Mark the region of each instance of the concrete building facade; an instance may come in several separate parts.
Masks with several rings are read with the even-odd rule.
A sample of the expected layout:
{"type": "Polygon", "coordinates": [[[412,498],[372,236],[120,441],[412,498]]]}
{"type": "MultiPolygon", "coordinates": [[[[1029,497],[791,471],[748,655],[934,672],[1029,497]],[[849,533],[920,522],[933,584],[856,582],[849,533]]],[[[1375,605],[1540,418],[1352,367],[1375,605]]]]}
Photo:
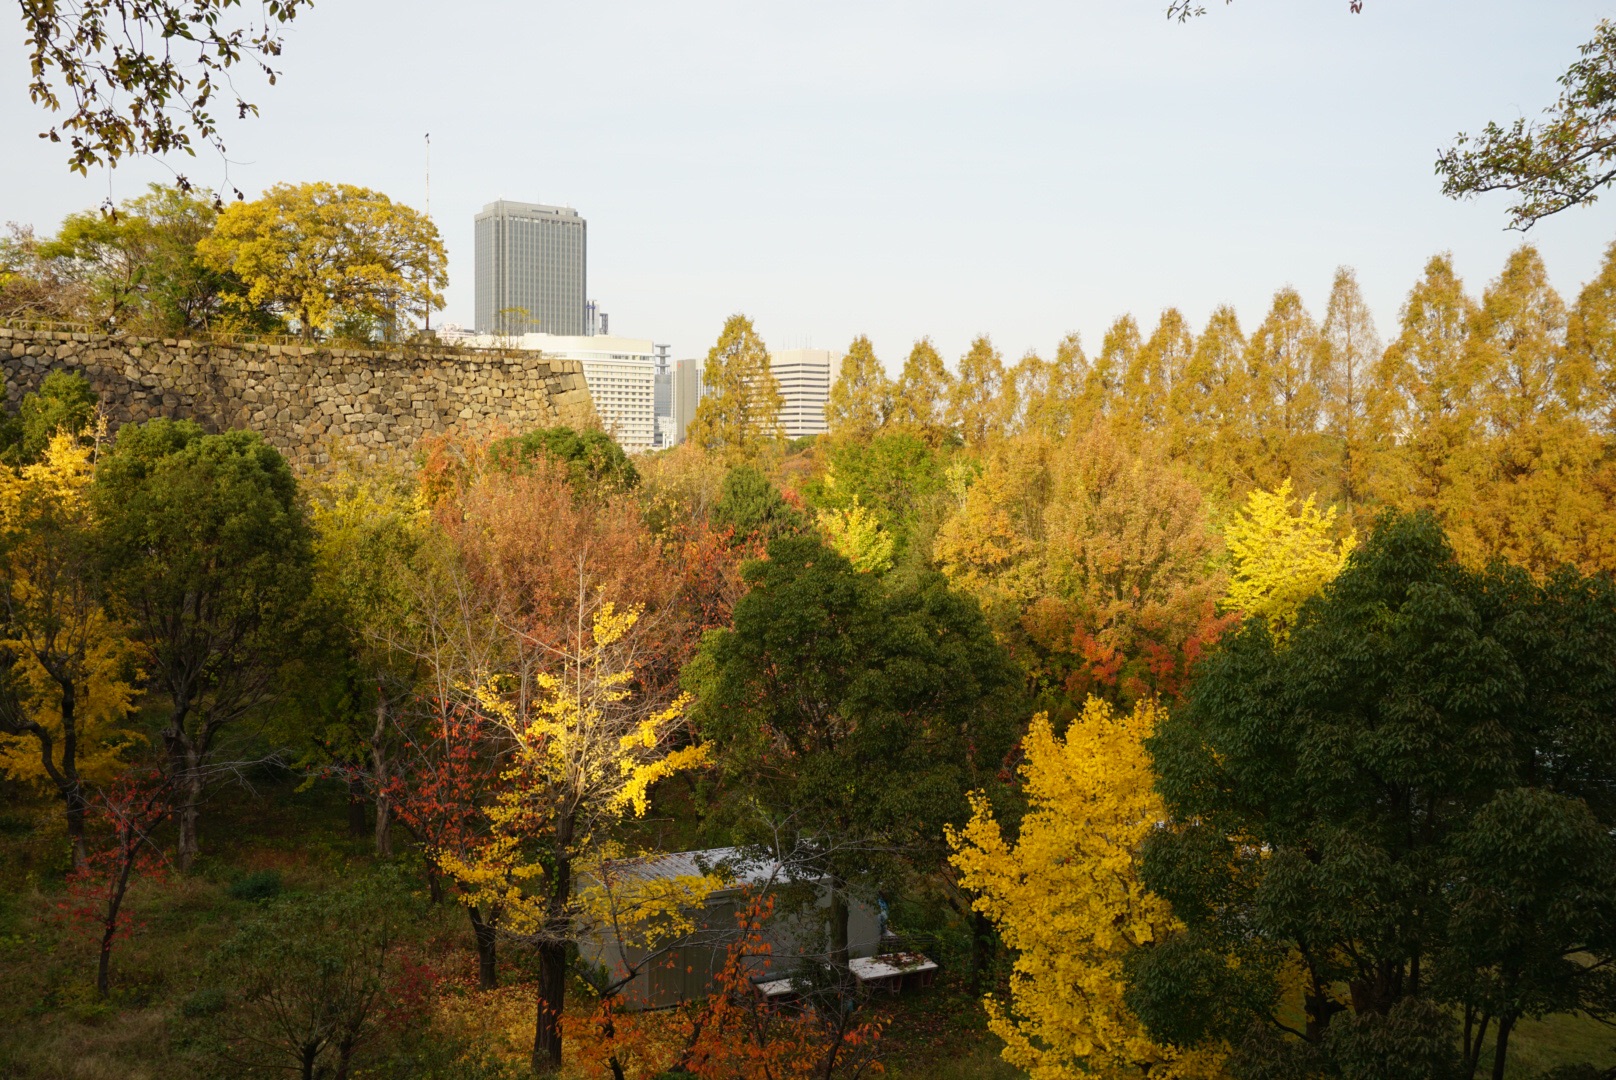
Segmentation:
{"type": "Polygon", "coordinates": [[[488,203],[475,218],[475,329],[478,334],[514,336],[532,332],[565,336],[590,334],[592,329],[587,297],[587,223],[574,208],[503,200],[488,203]]]}
{"type": "Polygon", "coordinates": [[[521,335],[479,335],[466,343],[476,347],[497,347],[541,351],[546,358],[578,361],[602,427],[629,453],[656,448],[656,347],[652,340],[603,335],[556,335],[530,333],[521,335]]]}
{"type": "Polygon", "coordinates": [[[771,369],[779,386],[783,401],[780,420],[786,436],[792,438],[823,434],[828,430],[825,414],[830,389],[840,372],[841,354],[829,350],[804,348],[780,350],[771,355],[771,369]]]}

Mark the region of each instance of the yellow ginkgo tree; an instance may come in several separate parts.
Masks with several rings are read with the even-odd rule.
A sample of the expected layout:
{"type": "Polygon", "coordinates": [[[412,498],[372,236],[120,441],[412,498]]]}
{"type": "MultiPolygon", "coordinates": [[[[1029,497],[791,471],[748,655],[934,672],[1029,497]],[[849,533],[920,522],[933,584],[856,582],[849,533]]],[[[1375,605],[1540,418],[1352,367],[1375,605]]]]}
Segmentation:
{"type": "Polygon", "coordinates": [[[85,784],[107,781],[122,768],[121,755],[139,736],[124,727],[133,702],[135,676],[132,647],[123,629],[103,610],[96,575],[88,490],[93,480],[92,449],[74,435],[61,431],[51,439],[39,461],[17,470],[0,469],[0,652],[0,770],[9,777],[53,788],[63,803],[75,865],[84,863],[85,784]]]}
{"type": "Polygon", "coordinates": [[[653,952],[691,930],[690,912],[698,908],[713,882],[701,875],[669,877],[631,872],[642,860],[621,845],[613,827],[648,810],[651,787],[657,780],[706,763],[706,749],[683,738],[686,696],[661,706],[636,691],[636,671],[645,643],[640,632],[643,610],[580,596],[574,638],[562,647],[547,646],[552,662],[524,676],[490,673],[468,689],[467,697],[509,740],[509,756],[500,791],[487,810],[487,837],[472,852],[435,851],[435,862],[460,884],[462,902],[501,911],[501,933],[535,948],[539,964],[533,1067],[538,1074],[556,1071],[561,1063],[561,1024],[570,948],[590,939],[610,938],[630,949],[653,952]]]}
{"type": "Polygon", "coordinates": [[[1243,513],[1237,512],[1223,535],[1234,565],[1222,607],[1253,617],[1263,618],[1276,638],[1286,639],[1303,603],[1336,577],[1356,544],[1355,532],[1336,540],[1336,507],[1320,512],[1312,494],[1298,504],[1291,491],[1289,477],[1274,491],[1252,490],[1243,513]]]}
{"type": "Polygon", "coordinates": [[[850,506],[840,509],[832,508],[818,511],[817,523],[829,546],[847,559],[861,573],[880,573],[892,569],[896,538],[883,528],[874,512],[863,505],[855,493],[850,506]]]}
{"type": "Polygon", "coordinates": [[[1131,951],[1159,940],[1176,925],[1168,904],[1142,886],[1137,873],[1140,845],[1165,815],[1143,743],[1157,724],[1160,708],[1147,698],[1126,715],[1092,696],[1061,738],[1043,713],[1035,717],[1024,741],[1025,761],[1020,771],[1029,807],[1014,841],[1007,838],[984,797],[973,796],[973,816],[962,829],[948,831],[953,863],[977,910],[989,917],[1015,955],[1008,1000],[990,994],[985,1001],[991,1030],[1005,1042],[1003,1057],[1035,1080],[1076,1080],[1080,1078],[1171,1080],[1218,1077],[1222,1054],[1214,1050],[1180,1051],[1154,1042],[1124,1003],[1124,960],[1131,951]]]}

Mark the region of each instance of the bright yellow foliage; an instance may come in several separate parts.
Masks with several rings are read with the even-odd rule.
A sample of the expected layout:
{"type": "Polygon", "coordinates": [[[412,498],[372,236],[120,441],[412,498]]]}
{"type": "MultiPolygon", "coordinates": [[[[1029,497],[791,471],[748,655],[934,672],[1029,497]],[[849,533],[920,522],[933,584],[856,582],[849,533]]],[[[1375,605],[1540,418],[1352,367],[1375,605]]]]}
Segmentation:
{"type": "Polygon", "coordinates": [[[622,610],[607,601],[594,610],[589,630],[558,674],[536,672],[534,700],[514,690],[511,678],[487,678],[472,690],[479,707],[511,736],[515,744],[502,791],[486,812],[489,832],[473,853],[435,852],[435,862],[461,884],[461,902],[501,911],[502,927],[515,934],[567,939],[610,925],[618,941],[648,947],[690,932],[689,915],[718,883],[703,877],[654,878],[623,871],[636,860],[608,838],[614,823],[646,813],[651,785],[661,778],[708,763],[705,745],[674,746],[688,698],[684,694],[664,709],[639,709],[633,699],[632,636],[643,614],[638,606],[622,610]],[[571,876],[570,898],[558,898],[557,866],[571,876]]]}
{"type": "Polygon", "coordinates": [[[197,244],[198,257],[209,269],[232,274],[247,288],[245,294],[230,297],[240,307],[265,307],[296,320],[305,338],[328,329],[340,318],[358,316],[382,321],[441,307],[448,259],[435,225],[424,215],[373,190],[344,184],[314,183],[282,184],[273,186],[255,201],[230,203],[219,216],[212,234],[197,244]]]}
{"type": "MultiPolygon", "coordinates": [[[[93,479],[92,451],[75,436],[62,431],[53,436],[39,462],[17,471],[0,470],[0,534],[5,538],[5,583],[11,595],[10,637],[0,645],[18,657],[14,666],[26,719],[40,725],[51,736],[57,766],[93,783],[108,780],[121,768],[121,754],[142,737],[123,726],[135,699],[133,653],[126,634],[101,608],[88,569],[89,487],[93,479]],[[59,677],[72,682],[76,736],[76,762],[64,761],[63,690],[59,677]]],[[[49,778],[34,736],[0,736],[0,772],[13,779],[45,784],[49,778]]]]}
{"type": "Polygon", "coordinates": [[[1237,512],[1225,531],[1225,543],[1233,558],[1233,570],[1223,607],[1265,619],[1276,638],[1285,639],[1304,601],[1316,594],[1340,572],[1357,541],[1355,532],[1335,541],[1336,507],[1319,512],[1312,494],[1297,507],[1288,477],[1275,491],[1252,490],[1244,512],[1237,512]]]}
{"type": "Polygon", "coordinates": [[[1158,723],[1159,706],[1142,700],[1129,715],[1118,714],[1110,704],[1089,697],[1083,714],[1072,722],[1064,738],[1056,737],[1044,713],[1035,717],[1024,743],[1026,759],[1021,771],[1029,807],[1016,842],[1007,841],[984,797],[973,796],[973,817],[962,830],[948,830],[953,862],[964,886],[975,894],[974,908],[990,917],[1016,956],[1008,1003],[992,994],[985,1000],[991,1030],[1007,1043],[1002,1056],[1037,1080],[1074,1080],[1078,1078],[1202,1078],[1218,1076],[1222,1054],[1206,1050],[1183,1052],[1154,1044],[1124,1003],[1123,961],[1131,950],[1160,939],[1176,926],[1167,903],[1146,890],[1136,875],[1139,845],[1165,815],[1142,742],[1158,723]]]}
{"type": "Polygon", "coordinates": [[[844,509],[822,509],[817,516],[817,523],[829,546],[848,559],[860,573],[883,572],[892,568],[895,548],[895,538],[882,528],[875,514],[861,503],[855,493],[851,506],[844,509]]]}

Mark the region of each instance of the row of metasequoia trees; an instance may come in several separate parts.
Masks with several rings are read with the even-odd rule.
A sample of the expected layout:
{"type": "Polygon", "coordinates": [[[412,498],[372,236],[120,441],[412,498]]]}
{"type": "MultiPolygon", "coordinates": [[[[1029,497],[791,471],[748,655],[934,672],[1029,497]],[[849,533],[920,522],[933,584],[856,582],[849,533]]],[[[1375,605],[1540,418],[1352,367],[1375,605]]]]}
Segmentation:
{"type": "MultiPolygon", "coordinates": [[[[1516,251],[1478,297],[1456,276],[1450,256],[1434,256],[1406,298],[1395,333],[1384,345],[1350,270],[1339,270],[1321,318],[1309,313],[1295,289],[1281,289],[1255,328],[1220,306],[1197,332],[1177,309],[1167,309],[1151,328],[1126,315],[1111,325],[1092,354],[1071,334],[1047,357],[1031,353],[1011,365],[981,336],[950,372],[927,338],[915,343],[896,380],[889,379],[866,337],[849,346],[827,413],[834,434],[863,439],[880,432],[910,431],[934,446],[952,439],[986,453],[1005,441],[1035,437],[1058,441],[1103,419],[1111,434],[1132,446],[1147,442],[1182,470],[1223,513],[1253,488],[1273,490],[1288,477],[1298,492],[1315,492],[1360,527],[1384,506],[1431,509],[1448,530],[1462,556],[1473,561],[1500,555],[1538,572],[1567,561],[1586,570],[1616,565],[1611,444],[1616,435],[1616,247],[1569,307],[1552,286],[1538,253],[1528,245],[1516,251]]],[[[713,405],[702,404],[692,438],[747,454],[772,437],[777,405],[767,380],[753,378],[768,356],[748,322],[730,326],[707,362],[713,405]]]]}

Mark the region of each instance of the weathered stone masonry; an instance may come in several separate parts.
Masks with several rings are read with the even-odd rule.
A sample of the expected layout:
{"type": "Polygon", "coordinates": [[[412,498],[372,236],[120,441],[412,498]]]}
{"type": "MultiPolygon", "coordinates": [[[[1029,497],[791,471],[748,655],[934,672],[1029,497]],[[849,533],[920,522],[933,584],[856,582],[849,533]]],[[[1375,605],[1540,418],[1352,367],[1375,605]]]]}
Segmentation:
{"type": "Polygon", "coordinates": [[[305,346],[220,343],[0,327],[0,358],[11,408],[53,369],[81,372],[98,393],[111,427],[158,417],[195,420],[210,432],[242,427],[258,431],[297,465],[322,465],[336,446],[348,447],[365,461],[406,461],[422,437],[433,434],[519,432],[548,425],[588,426],[596,417],[579,363],[523,352],[404,346],[380,351],[305,346]]]}

